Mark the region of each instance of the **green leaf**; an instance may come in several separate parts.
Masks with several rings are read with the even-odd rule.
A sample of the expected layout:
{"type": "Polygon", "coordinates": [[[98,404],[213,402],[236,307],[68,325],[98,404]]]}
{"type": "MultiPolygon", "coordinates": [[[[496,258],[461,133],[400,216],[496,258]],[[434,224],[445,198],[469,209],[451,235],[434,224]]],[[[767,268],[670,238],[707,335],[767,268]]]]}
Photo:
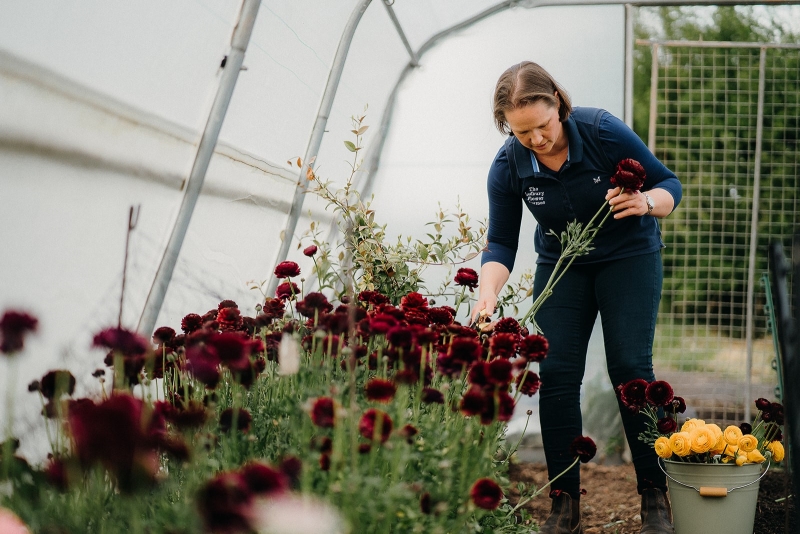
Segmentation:
{"type": "Polygon", "coordinates": [[[345,147],[351,152],[356,152],[357,150],[357,148],[353,142],[349,141],[344,141],[345,147]]]}

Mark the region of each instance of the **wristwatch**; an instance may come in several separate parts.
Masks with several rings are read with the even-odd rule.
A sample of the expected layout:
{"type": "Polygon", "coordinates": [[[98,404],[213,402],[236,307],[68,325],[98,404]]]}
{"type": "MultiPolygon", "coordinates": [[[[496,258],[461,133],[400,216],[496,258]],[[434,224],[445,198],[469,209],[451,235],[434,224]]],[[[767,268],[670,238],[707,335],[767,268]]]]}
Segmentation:
{"type": "Polygon", "coordinates": [[[648,210],[647,215],[651,215],[654,208],[655,208],[655,204],[653,200],[647,193],[643,192],[644,197],[646,201],[648,210]]]}

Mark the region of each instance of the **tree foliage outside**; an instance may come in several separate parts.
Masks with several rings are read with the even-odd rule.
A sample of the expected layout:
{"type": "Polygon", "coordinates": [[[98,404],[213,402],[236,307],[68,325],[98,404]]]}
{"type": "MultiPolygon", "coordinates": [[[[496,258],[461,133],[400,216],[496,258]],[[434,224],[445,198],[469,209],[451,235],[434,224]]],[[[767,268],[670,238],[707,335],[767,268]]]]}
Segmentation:
{"type": "MultiPolygon", "coordinates": [[[[757,123],[760,47],[703,47],[688,44],[684,46],[659,46],[655,154],[677,173],[684,186],[684,199],[677,213],[662,221],[663,237],[667,248],[664,255],[665,277],[661,321],[713,327],[732,337],[744,337],[757,141],[757,123]]],[[[768,268],[768,244],[778,239],[789,253],[792,234],[798,230],[800,206],[798,138],[800,134],[800,48],[768,47],[765,51],[765,81],[756,256],[756,281],[768,268]]],[[[642,8],[636,28],[637,39],[735,42],[740,43],[800,43],[800,39],[779,16],[758,16],[752,8],[718,6],[711,11],[707,8],[642,8]]],[[[652,47],[639,45],[634,50],[634,130],[647,142],[650,108],[652,47]]],[[[767,334],[763,287],[756,286],[756,335],[767,334]]]]}

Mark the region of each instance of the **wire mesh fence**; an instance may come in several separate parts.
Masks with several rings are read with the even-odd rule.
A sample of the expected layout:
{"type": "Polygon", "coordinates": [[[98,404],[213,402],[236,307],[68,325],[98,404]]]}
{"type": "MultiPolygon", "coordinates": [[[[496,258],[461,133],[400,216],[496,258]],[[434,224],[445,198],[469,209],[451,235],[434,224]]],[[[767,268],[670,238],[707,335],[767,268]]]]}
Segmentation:
{"type": "Polygon", "coordinates": [[[652,57],[649,145],[656,155],[681,178],[684,189],[683,203],[675,213],[660,222],[666,247],[664,254],[665,282],[654,348],[656,375],[675,384],[700,417],[727,424],[749,419],[752,402],[756,397],[774,398],[777,379],[772,363],[776,355],[769,326],[762,274],[768,271],[768,243],[779,240],[788,252],[800,211],[798,140],[800,136],[800,47],[796,45],[775,45],[744,43],[664,42],[638,41],[637,45],[649,47],[652,57]]]}

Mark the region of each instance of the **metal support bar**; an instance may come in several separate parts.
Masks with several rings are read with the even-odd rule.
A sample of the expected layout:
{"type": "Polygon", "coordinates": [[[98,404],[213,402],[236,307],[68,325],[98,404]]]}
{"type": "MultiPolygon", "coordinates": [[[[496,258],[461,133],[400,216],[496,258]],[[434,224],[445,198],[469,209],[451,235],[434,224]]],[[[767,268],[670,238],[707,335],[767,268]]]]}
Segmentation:
{"type": "Polygon", "coordinates": [[[633,54],[635,38],[634,35],[634,10],[632,4],[625,4],[625,63],[624,86],[624,122],[633,130],[633,105],[634,61],[633,54]]]}
{"type": "Polygon", "coordinates": [[[650,100],[649,116],[648,135],[648,147],[651,153],[655,153],[656,141],[657,97],[658,75],[658,61],[659,43],[655,42],[651,44],[651,53],[652,57],[651,61],[650,100]]]}
{"type": "Polygon", "coordinates": [[[757,111],[757,120],[753,186],[750,236],[746,312],[746,378],[744,398],[745,404],[745,421],[751,421],[751,404],[753,349],[755,276],[758,233],[758,222],[760,199],[760,184],[762,153],[765,86],[766,56],[766,47],[761,47],[759,61],[759,77],[757,111]]]}
{"type": "Polygon", "coordinates": [[[159,314],[196,204],[201,191],[209,164],[217,143],[220,131],[224,120],[252,33],[261,0],[243,0],[238,22],[233,32],[230,51],[223,69],[219,86],[206,123],[188,180],[177,218],[151,287],[137,327],[138,331],[149,338],[159,314]]]}
{"type": "Polygon", "coordinates": [[[410,64],[414,67],[418,67],[419,65],[417,54],[413,50],[405,34],[393,8],[393,1],[387,0],[382,0],[392,21],[411,59],[410,64]]]}
{"type": "MultiPolygon", "coordinates": [[[[362,16],[370,4],[372,0],[361,0],[352,13],[343,31],[329,75],[326,86],[306,151],[303,159],[286,225],[281,237],[282,239],[275,265],[286,259],[301,212],[305,193],[306,172],[310,160],[317,155],[333,104],[347,55],[355,32],[362,16]]],[[[271,276],[267,291],[268,296],[274,294],[279,280],[271,276]]]]}

